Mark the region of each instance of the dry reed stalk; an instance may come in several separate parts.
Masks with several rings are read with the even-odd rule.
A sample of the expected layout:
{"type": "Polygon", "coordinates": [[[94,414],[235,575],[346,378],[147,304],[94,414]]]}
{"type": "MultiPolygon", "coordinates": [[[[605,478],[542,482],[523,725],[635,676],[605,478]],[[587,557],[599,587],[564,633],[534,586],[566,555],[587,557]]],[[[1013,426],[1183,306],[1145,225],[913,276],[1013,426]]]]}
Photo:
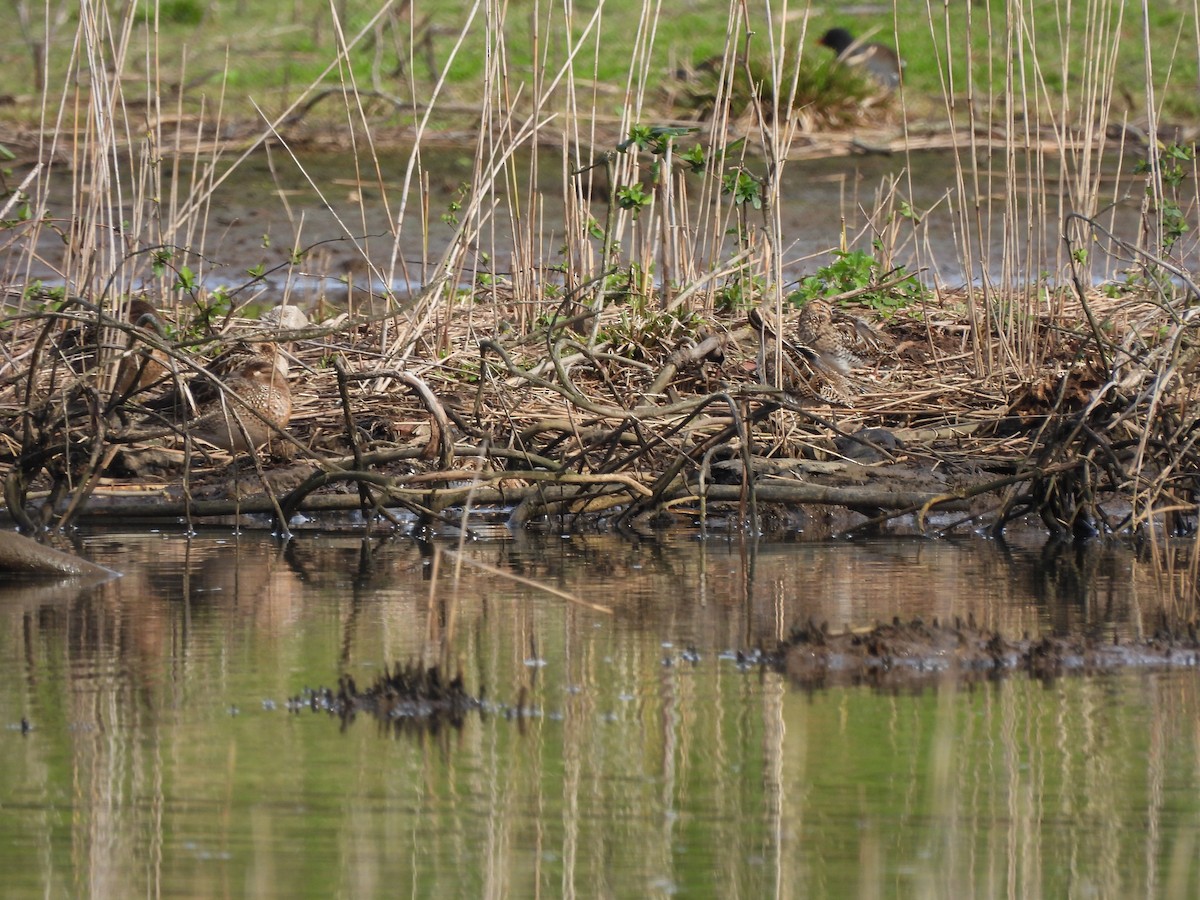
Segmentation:
{"type": "MultiPolygon", "coordinates": [[[[220,286],[210,257],[214,192],[233,171],[270,143],[269,164],[297,169],[331,210],[368,271],[367,315],[309,337],[303,351],[315,369],[298,393],[297,422],[321,479],[369,484],[428,516],[451,494],[465,454],[477,460],[479,485],[503,482],[505,469],[566,473],[553,496],[530,474],[520,499],[526,511],[595,509],[621,490],[633,511],[676,505],[696,488],[688,479],[728,451],[743,467],[740,499],[753,476],[758,445],[828,453],[828,433],[883,422],[914,437],[931,434],[929,454],[1020,468],[1002,516],[1026,507],[1067,528],[1081,515],[1116,522],[1095,497],[1110,491],[1131,502],[1130,526],[1147,528],[1190,502],[1179,475],[1193,465],[1194,398],[1180,387],[1193,371],[1186,259],[1194,241],[1167,242],[1169,203],[1194,213],[1194,186],[1174,184],[1158,141],[1156,75],[1147,69],[1148,145],[1143,243],[1130,248],[1104,238],[1104,216],[1122,188],[1104,172],[1123,4],[1088,0],[1049,37],[1032,33],[1029,3],[1007,4],[1000,19],[973,5],[929,10],[931,45],[942,61],[944,114],[954,140],[952,206],[967,291],[926,298],[920,321],[899,319],[933,353],[919,365],[900,365],[865,394],[861,406],[822,426],[811,411],[788,409],[760,384],[738,323],[712,314],[731,295],[784,312],[788,239],[780,213],[782,176],[797,152],[795,106],[807,19],[795,25],[784,2],[761,11],[729,2],[714,113],[695,135],[675,134],[660,147],[620,146],[613,139],[658,122],[652,88],[658,79],[660,6],[643,4],[615,121],[597,76],[606,30],[621,26],[603,14],[536,3],[521,22],[505,4],[482,0],[470,6],[425,89],[409,41],[407,99],[387,93],[376,56],[369,87],[359,84],[348,58],[402,25],[395,4],[383,2],[353,34],[335,17],[335,56],[322,73],[233,152],[211,138],[225,120],[226,83],[196,125],[168,130],[168,119],[186,120],[182,96],[166,111],[155,44],[148,44],[144,128],[127,93],[135,15],[88,4],[80,18],[74,71],[93,73],[90,89],[65,84],[43,107],[54,121],[26,232],[33,249],[52,212],[69,222],[60,278],[100,308],[97,377],[42,381],[50,323],[23,291],[10,306],[19,324],[4,351],[4,384],[25,389],[5,438],[32,471],[56,453],[64,466],[48,489],[74,514],[97,483],[109,452],[104,439],[70,449],[83,415],[104,435],[122,349],[120,313],[139,292],[162,299],[180,334],[161,348],[181,367],[204,366],[199,342],[227,343],[237,311],[262,285],[220,286]],[[418,261],[402,252],[414,231],[426,238],[440,213],[427,164],[438,117],[457,105],[448,78],[474,29],[486,30],[487,62],[473,121],[475,162],[448,248],[439,256],[423,241],[418,261]],[[387,212],[387,234],[369,236],[366,201],[344,210],[290,142],[288,128],[319,99],[340,96],[355,186],[373,186],[387,212]],[[1073,374],[1052,372],[1067,345],[1102,372],[1096,402],[1078,411],[1053,400],[1040,427],[987,433],[978,424],[999,418],[1030,385],[1063,390],[1073,374]],[[422,502],[357,441],[362,424],[392,431],[392,444],[438,446],[433,503],[422,502]],[[398,189],[391,186],[367,105],[381,97],[413,111],[412,141],[398,189]],[[1144,276],[1145,317],[1095,294],[1091,286],[1104,263],[1129,265],[1144,276]],[[1038,48],[1056,39],[1059,70],[1071,70],[1081,33],[1091,51],[1080,82],[1055,84],[1038,48]],[[773,89],[734,109],[737,79],[750,79],[750,56],[765,58],[773,89]],[[343,411],[328,403],[334,373],[319,362],[333,352],[346,354],[343,411]],[[963,19],[968,28],[989,29],[989,52],[979,60],[955,35],[963,19]],[[72,196],[59,201],[55,155],[70,145],[72,196]],[[728,335],[725,363],[688,355],[693,346],[728,335]],[[1036,271],[1053,246],[1052,278],[1069,272],[1076,294],[1057,290],[1036,271]],[[758,184],[757,204],[740,201],[726,189],[731,174],[758,184]],[[705,172],[687,174],[680,157],[693,139],[705,150],[705,172]],[[617,203],[617,191],[638,184],[648,192],[643,205],[617,203]],[[434,401],[417,402],[397,385],[411,378],[426,386],[434,401]],[[446,421],[428,422],[442,404],[461,439],[451,446],[446,421]],[[509,62],[529,48],[532,75],[509,62]],[[1091,324],[1081,335],[1067,332],[1082,312],[1091,324]],[[208,318],[188,336],[187,321],[201,312],[208,318]],[[394,289],[400,281],[416,285],[413,299],[394,289]],[[551,160],[538,152],[547,142],[560,144],[551,160]],[[998,256],[991,250],[995,230],[1005,236],[998,256]],[[472,381],[474,409],[461,398],[472,381]],[[954,431],[953,451],[937,443],[954,431]]],[[[902,213],[913,186],[906,172],[861,202],[854,187],[829,238],[844,249],[874,241],[886,269],[899,254],[928,254],[918,217],[902,213]]],[[[288,211],[299,249],[306,222],[288,211]]],[[[35,250],[8,271],[32,271],[35,250]]],[[[8,497],[38,490],[13,480],[8,497]]],[[[408,37],[416,35],[418,15],[408,6],[408,37]]],[[[286,294],[299,267],[285,262],[286,294]]]]}

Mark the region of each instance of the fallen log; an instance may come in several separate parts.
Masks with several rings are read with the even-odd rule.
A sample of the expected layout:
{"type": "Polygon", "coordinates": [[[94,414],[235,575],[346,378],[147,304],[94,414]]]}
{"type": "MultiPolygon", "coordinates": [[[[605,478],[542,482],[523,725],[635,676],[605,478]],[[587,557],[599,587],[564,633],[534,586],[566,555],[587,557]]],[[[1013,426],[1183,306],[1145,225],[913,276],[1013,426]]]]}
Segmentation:
{"type": "Polygon", "coordinates": [[[13,532],[0,531],[0,573],[6,573],[33,576],[59,576],[63,575],[111,578],[120,574],[77,556],[59,551],[13,532]]]}

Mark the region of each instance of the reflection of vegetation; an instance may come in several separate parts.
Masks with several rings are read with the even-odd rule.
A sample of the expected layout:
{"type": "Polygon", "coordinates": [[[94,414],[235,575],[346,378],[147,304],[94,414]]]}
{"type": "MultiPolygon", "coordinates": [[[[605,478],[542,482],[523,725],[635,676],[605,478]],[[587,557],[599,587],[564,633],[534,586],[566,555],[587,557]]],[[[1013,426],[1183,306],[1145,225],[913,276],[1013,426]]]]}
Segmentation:
{"type": "Polygon", "coordinates": [[[238,537],[170,534],[88,538],[104,562],[130,574],[101,591],[6,594],[0,660],[10,674],[0,689],[10,753],[0,775],[7,833],[23,836],[10,859],[42,846],[37,865],[9,865],[5,891],[14,896],[82,893],[68,886],[103,884],[107,896],[219,894],[230,884],[275,896],[374,896],[399,883],[413,896],[674,896],[1069,895],[1081,879],[1110,886],[1110,896],[1141,895],[1146,884],[1170,882],[1195,895],[1198,863],[1187,849],[1196,811],[1200,680],[1180,674],[992,680],[969,689],[943,682],[918,691],[848,687],[800,689],[775,671],[743,670],[720,652],[767,640],[809,614],[843,623],[838,592],[860,579],[852,627],[890,618],[884,595],[903,596],[907,613],[950,621],[971,611],[1005,634],[1075,626],[1082,617],[1106,642],[1159,586],[1136,555],[1098,542],[1070,549],[1068,561],[1091,559],[1104,605],[1058,594],[1030,571],[1039,551],[982,541],[747,544],[601,536],[469,542],[467,553],[560,586],[621,595],[627,611],[616,626],[504,580],[423,579],[411,544],[326,534],[280,546],[267,534],[238,537]],[[464,727],[415,740],[389,740],[394,727],[365,721],[343,731],[311,714],[288,716],[281,701],[291,689],[328,676],[333,659],[366,682],[386,659],[415,655],[442,629],[454,629],[453,654],[497,695],[514,702],[525,688],[529,716],[468,715],[464,727]],[[749,609],[729,596],[746,585],[776,590],[770,609],[749,609]],[[26,741],[10,727],[24,714],[35,728],[26,741]],[[694,640],[700,659],[686,662],[683,645],[694,640]],[[701,602],[695,585],[704,585],[720,602],[701,602]]]}
{"type": "MultiPolygon", "coordinates": [[[[787,673],[792,681],[811,688],[859,684],[867,681],[882,687],[911,687],[958,678],[963,684],[1008,675],[1025,675],[1048,682],[1069,673],[1151,669],[1192,668],[1199,645],[1195,628],[1162,623],[1152,638],[1112,643],[1097,643],[1088,635],[1006,635],[994,627],[982,628],[961,619],[951,624],[928,623],[918,617],[907,623],[897,617],[889,624],[878,624],[869,631],[844,630],[836,633],[811,621],[796,627],[767,659],[770,664],[787,673]]],[[[1087,585],[1076,585],[1079,592],[1087,591],[1087,585]]]]}
{"type": "Polygon", "coordinates": [[[412,663],[403,666],[397,663],[390,669],[385,665],[382,671],[368,687],[359,690],[353,677],[347,674],[341,678],[336,692],[329,688],[306,689],[288,700],[288,711],[298,712],[306,708],[335,715],[346,725],[360,713],[372,715],[383,724],[391,726],[397,733],[408,732],[438,731],[443,725],[461,729],[466,713],[481,708],[481,701],[467,692],[461,672],[451,678],[435,664],[427,667],[412,663]]]}

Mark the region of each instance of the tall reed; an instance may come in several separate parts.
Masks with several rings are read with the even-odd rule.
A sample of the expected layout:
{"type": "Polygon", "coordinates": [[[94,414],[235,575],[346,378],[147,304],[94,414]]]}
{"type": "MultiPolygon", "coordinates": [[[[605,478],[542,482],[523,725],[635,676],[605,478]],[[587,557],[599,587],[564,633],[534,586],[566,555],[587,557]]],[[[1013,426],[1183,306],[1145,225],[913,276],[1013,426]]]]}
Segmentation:
{"type": "MultiPolygon", "coordinates": [[[[183,296],[169,270],[186,264],[203,290],[212,191],[269,142],[290,145],[299,122],[325,97],[341,98],[341,129],[356,183],[371,184],[390,221],[388,242],[368,237],[365,209],[346,208],[310,177],[378,285],[418,284],[424,301],[408,313],[411,326],[385,331],[385,349],[400,353],[427,327],[437,304],[456,301],[460,289],[479,284],[511,292],[523,322],[535,321],[567,289],[604,297],[604,272],[634,272],[667,308],[679,294],[688,308],[712,310],[714,296],[732,281],[758,297],[785,287],[780,190],[797,131],[806,120],[796,103],[798,68],[806,59],[808,13],[781,2],[705,6],[696,23],[724,37],[715,108],[694,134],[679,134],[658,148],[619,146],[636,125],[676,126],[659,94],[674,48],[660,45],[661,7],[645,1],[631,19],[622,5],[599,3],[589,13],[543,1],[517,12],[504,3],[476,0],[454,11],[386,2],[349,24],[340,5],[315,14],[332,38],[328,63],[311,83],[281,104],[262,105],[258,131],[236,148],[217,139],[227,126],[228,88],[186,106],[188,61],[175,79],[185,86],[170,103],[158,42],[159,8],[114,7],[92,1],[81,7],[67,78],[43,91],[46,172],[32,187],[37,212],[73,223],[58,275],[72,293],[120,297],[147,285],[160,297],[183,296]],[[456,214],[458,230],[443,258],[433,259],[421,240],[452,200],[429,183],[424,161],[441,146],[441,134],[468,125],[476,164],[456,214]],[[408,160],[397,186],[380,161],[378,103],[407,118],[408,160]],[[625,83],[601,83],[611,46],[630,48],[625,83]],[[727,191],[730,173],[750,176],[763,187],[755,207],[727,191]],[[465,54],[482,55],[481,81],[466,88],[454,78],[465,54]],[[735,82],[758,77],[766,88],[747,108],[735,82]],[[697,143],[709,164],[696,175],[679,158],[697,143]],[[640,186],[645,201],[604,203],[604,198],[640,186]],[[373,58],[369,85],[360,84],[355,60],[373,58]],[[55,154],[71,159],[70,181],[60,179],[55,154]],[[157,245],[178,249],[164,272],[157,245]],[[401,79],[389,82],[385,57],[391,53],[401,79]]],[[[958,258],[948,267],[962,272],[971,291],[972,348],[979,372],[1029,372],[1041,362],[1036,321],[1064,315],[1061,286],[1074,260],[1088,285],[1129,261],[1106,258],[1075,213],[1109,226],[1128,186],[1126,161],[1115,172],[1103,162],[1133,133],[1113,107],[1118,38],[1133,12],[1114,0],[1062,5],[1050,33],[1032,3],[924,6],[928,35],[900,53],[936,55],[942,75],[942,115],[955,136],[947,196],[957,224],[958,258]]],[[[1145,252],[1163,248],[1161,209],[1175,202],[1156,162],[1161,76],[1146,64],[1145,252]]],[[[896,215],[872,218],[870,211],[846,231],[876,237],[891,222],[890,247],[906,247],[911,264],[930,267],[919,231],[896,230],[896,215]]],[[[907,85],[895,101],[900,128],[909,129],[910,108],[928,109],[907,85]]],[[[911,36],[909,3],[896,3],[896,32],[911,36]]],[[[1184,220],[1195,207],[1194,183],[1180,205],[1184,220]]],[[[304,155],[296,152],[285,166],[305,171],[304,155]]],[[[843,245],[841,229],[832,227],[828,247],[843,245]]],[[[894,208],[896,184],[879,196],[894,208]]],[[[1195,245],[1185,240],[1172,248],[1181,256],[1195,245]]],[[[6,265],[15,284],[20,266],[6,265]]]]}

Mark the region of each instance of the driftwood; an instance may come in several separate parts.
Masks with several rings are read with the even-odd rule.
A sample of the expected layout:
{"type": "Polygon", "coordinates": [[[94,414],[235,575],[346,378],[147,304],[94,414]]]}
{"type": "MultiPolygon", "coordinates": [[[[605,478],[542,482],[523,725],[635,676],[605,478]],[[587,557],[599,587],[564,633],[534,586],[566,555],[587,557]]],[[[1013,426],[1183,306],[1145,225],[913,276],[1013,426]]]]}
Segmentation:
{"type": "Polygon", "coordinates": [[[13,532],[0,531],[0,573],[27,576],[82,576],[106,578],[115,577],[118,573],[77,556],[60,551],[13,532]]]}

